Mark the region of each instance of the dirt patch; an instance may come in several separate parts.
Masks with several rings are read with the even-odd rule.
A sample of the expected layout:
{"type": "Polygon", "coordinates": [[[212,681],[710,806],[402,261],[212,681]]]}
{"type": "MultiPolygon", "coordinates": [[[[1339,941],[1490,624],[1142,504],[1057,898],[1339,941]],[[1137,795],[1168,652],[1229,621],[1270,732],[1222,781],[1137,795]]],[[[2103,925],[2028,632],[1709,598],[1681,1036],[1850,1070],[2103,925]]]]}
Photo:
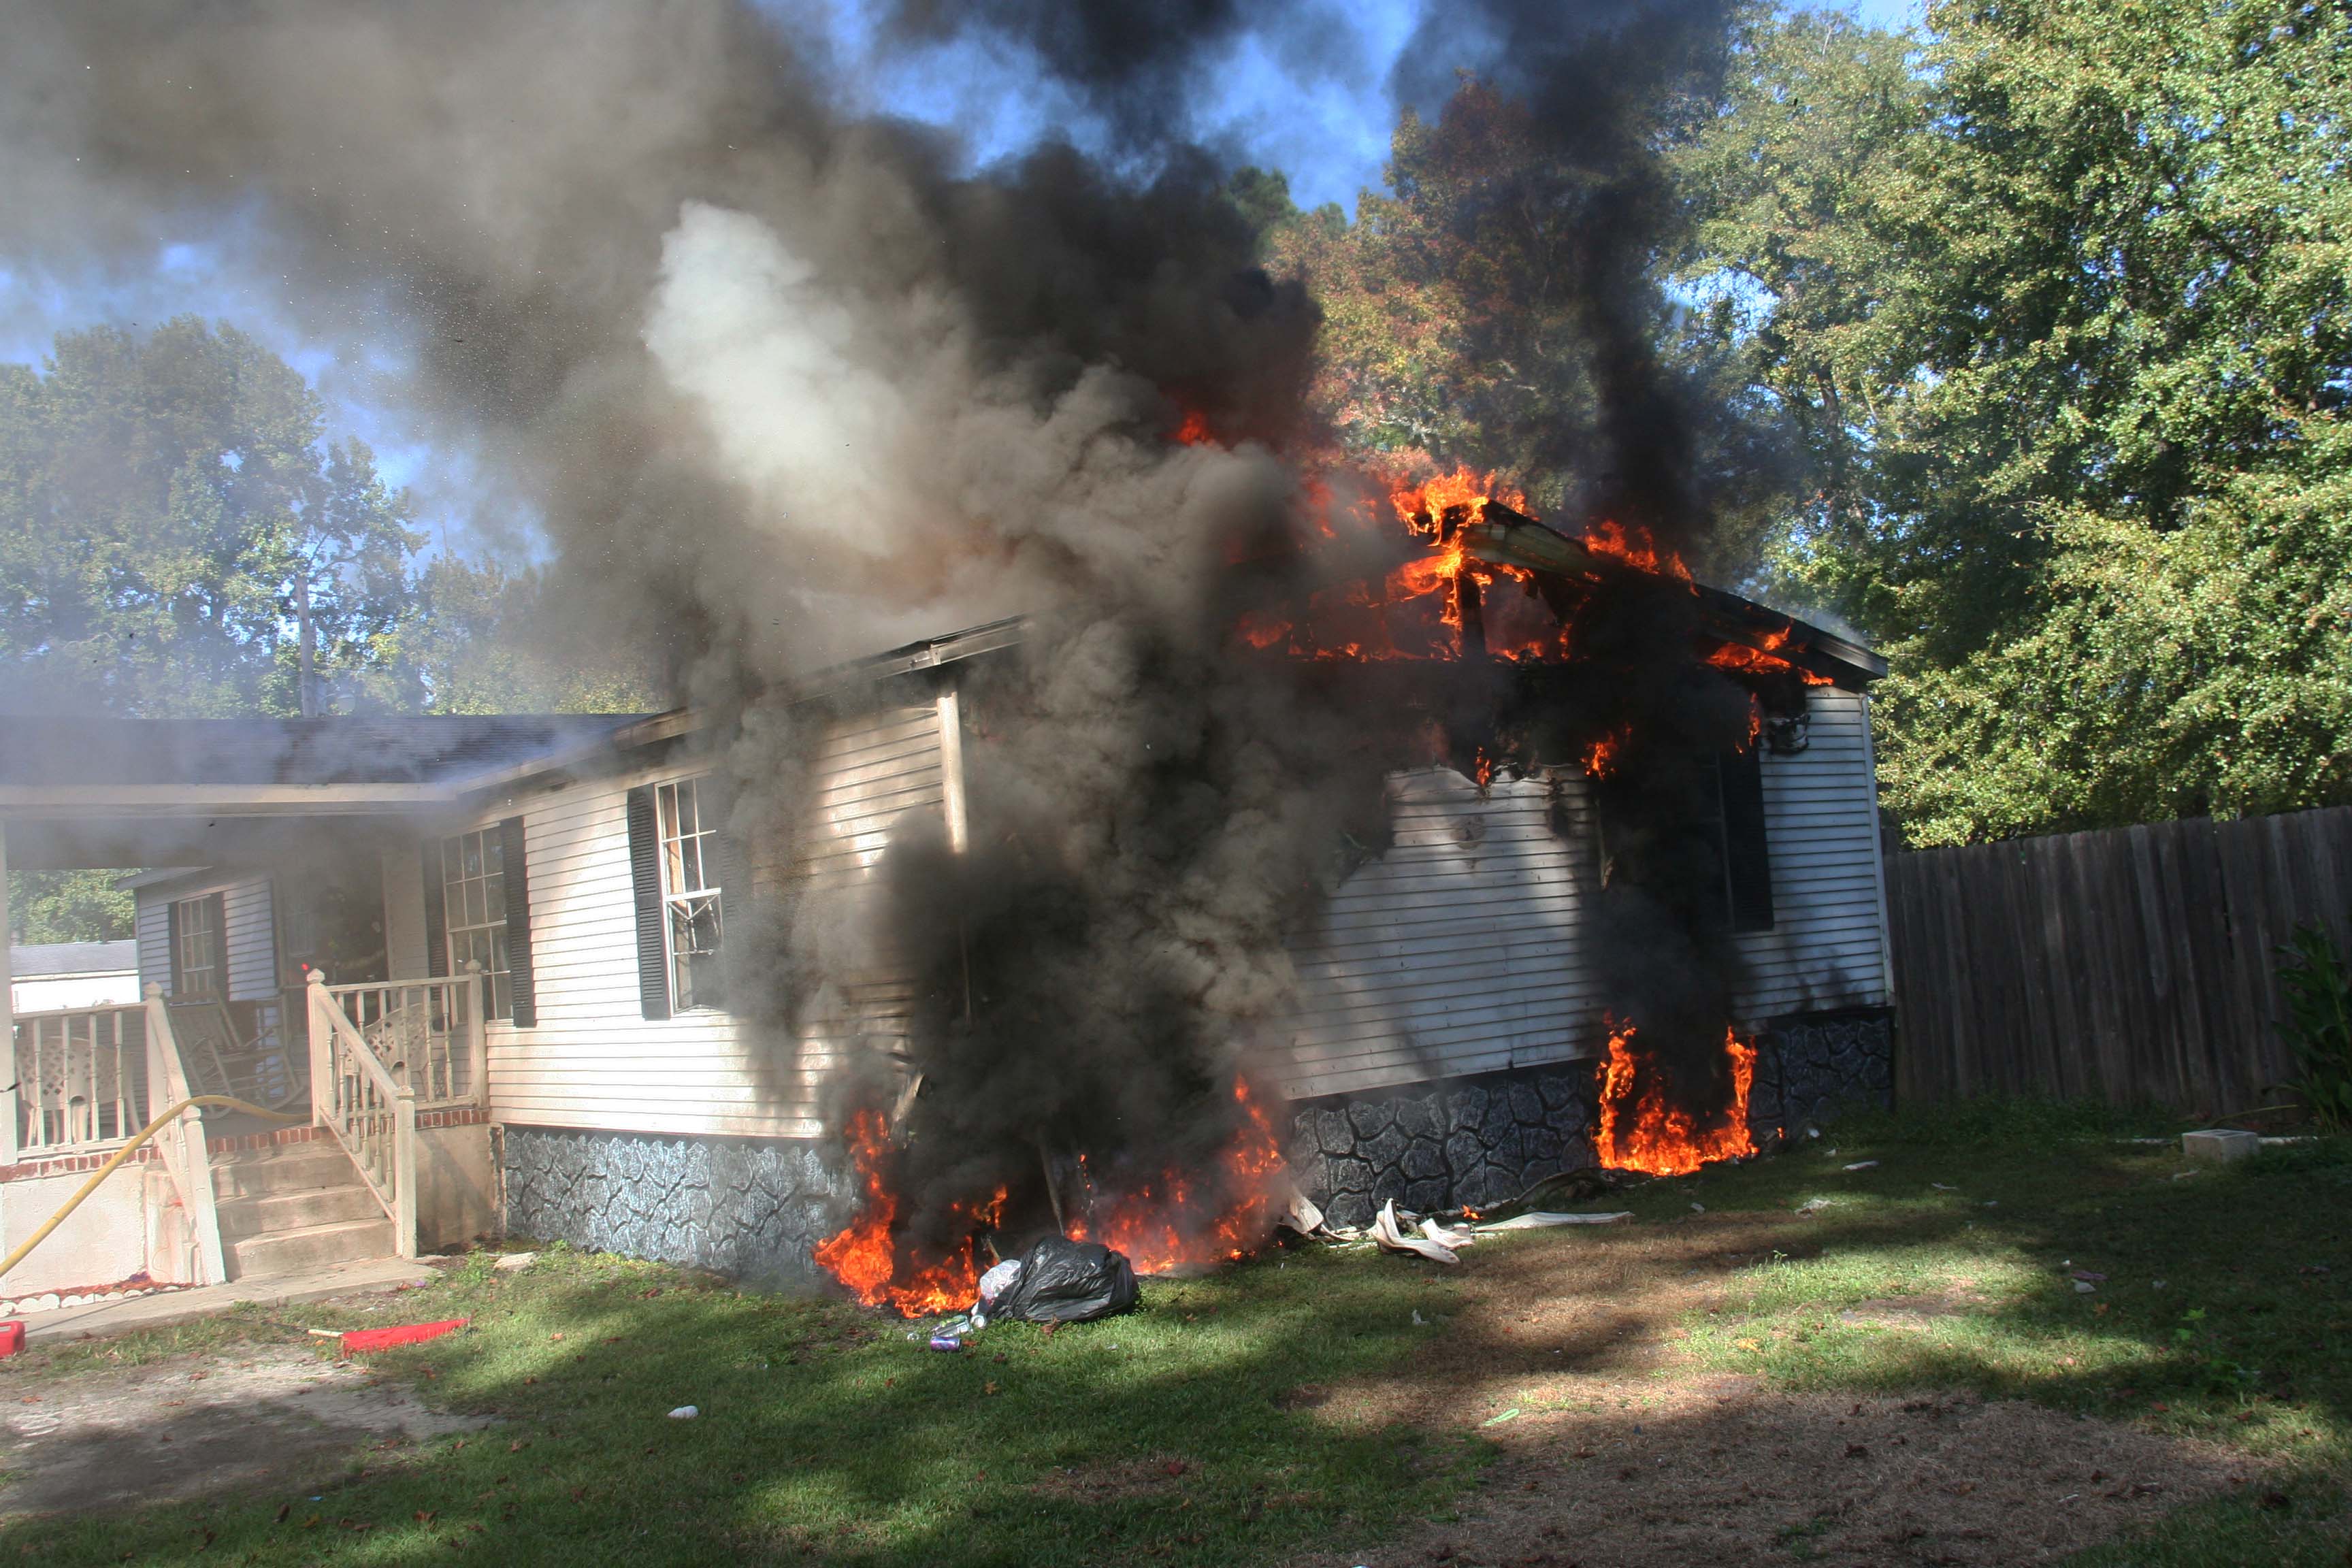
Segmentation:
{"type": "MultiPolygon", "coordinates": [[[[1757,1380],[1700,1371],[1675,1342],[1684,1313],[1716,1302],[1730,1270],[1775,1250],[1780,1216],[1727,1215],[1654,1226],[1606,1239],[1532,1237],[1465,1262],[1463,1301],[1404,1375],[1334,1389],[1311,1409],[1316,1418],[1360,1428],[1395,1424],[1484,1437],[1503,1450],[1454,1523],[1425,1523],[1373,1551],[1300,1559],[1300,1567],[1537,1564],[1636,1568],[1689,1563],[2002,1564],[2036,1562],[2078,1550],[2235,1483],[2252,1468],[2228,1450],[2018,1404],[1950,1395],[1910,1399],[1772,1392],[1757,1380]]],[[[1916,1326],[1978,1305],[1971,1298],[1920,1296],[1857,1305],[1858,1320],[1916,1326]]]]}
{"type": "Polygon", "coordinates": [[[1186,1461],[1170,1455],[1055,1469],[1026,1488],[1036,1496],[1093,1503],[1167,1496],[1180,1490],[1190,1468],[1186,1461]]]}
{"type": "Polygon", "coordinates": [[[33,1379],[0,1378],[0,1461],[7,1483],[0,1489],[0,1518],[200,1496],[225,1489],[292,1484],[326,1479],[364,1446],[402,1443],[480,1426],[480,1420],[427,1411],[402,1386],[379,1379],[361,1363],[331,1363],[300,1347],[255,1347],[237,1352],[192,1357],[135,1368],[33,1379]]]}

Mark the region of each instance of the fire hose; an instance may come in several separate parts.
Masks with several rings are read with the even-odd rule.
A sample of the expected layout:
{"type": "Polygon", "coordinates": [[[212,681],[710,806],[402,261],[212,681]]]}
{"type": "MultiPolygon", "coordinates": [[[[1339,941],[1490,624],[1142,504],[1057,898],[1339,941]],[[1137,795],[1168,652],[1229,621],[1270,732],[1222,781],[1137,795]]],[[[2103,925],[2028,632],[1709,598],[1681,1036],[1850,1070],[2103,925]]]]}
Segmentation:
{"type": "Polygon", "coordinates": [[[5,1277],[45,1239],[142,1145],[191,1107],[220,1107],[246,1112],[273,1121],[289,1124],[306,1120],[305,1116],[271,1111],[228,1095],[198,1095],[184,1099],[151,1121],[137,1135],[129,1141],[30,1237],[0,1261],[0,1277],[5,1277]]]}

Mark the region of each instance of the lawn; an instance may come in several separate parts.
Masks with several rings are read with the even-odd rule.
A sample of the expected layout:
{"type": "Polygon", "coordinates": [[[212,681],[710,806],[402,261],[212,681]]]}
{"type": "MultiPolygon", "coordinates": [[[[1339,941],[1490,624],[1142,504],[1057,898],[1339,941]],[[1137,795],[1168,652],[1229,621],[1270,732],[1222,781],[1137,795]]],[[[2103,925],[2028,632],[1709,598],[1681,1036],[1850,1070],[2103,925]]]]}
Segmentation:
{"type": "MultiPolygon", "coordinates": [[[[1202,1280],[1149,1283],[1139,1313],[1053,1333],[1003,1324],[961,1354],[933,1353],[899,1323],[837,1303],[765,1297],[660,1267],[552,1249],[525,1271],[499,1272],[480,1254],[401,1300],[401,1318],[472,1317],[470,1331],[373,1360],[434,1405],[497,1417],[487,1429],[354,1455],[344,1473],[303,1487],[78,1519],[18,1519],[0,1526],[0,1558],[21,1562],[663,1563],[775,1558],[873,1563],[1234,1563],[1395,1549],[1451,1527],[1472,1563],[1498,1474],[1574,1489],[1581,1447],[1537,1424],[1591,1389],[1726,1381],[1799,1396],[1962,1391],[2029,1402],[2130,1433],[2227,1447],[2234,1484],[2172,1508],[2078,1561],[2121,1565],[2344,1562],[2351,1450],[2352,1141],[2281,1148],[2234,1169],[2192,1168],[2104,1115],[2026,1108],[2000,1116],[1855,1120],[1783,1156],[1634,1190],[1627,1225],[1482,1241],[1457,1272],[1368,1253],[1295,1249],[1202,1280]],[[1541,1317],[1598,1279],[1626,1280],[1604,1334],[1541,1317]]],[[[212,1353],[354,1320],[325,1305],[38,1352],[0,1372],[0,1394],[43,1388],[90,1369],[212,1353]]],[[[1797,1523],[1759,1521],[1766,1558],[1799,1562],[1836,1545],[1797,1510],[1797,1523]]]]}

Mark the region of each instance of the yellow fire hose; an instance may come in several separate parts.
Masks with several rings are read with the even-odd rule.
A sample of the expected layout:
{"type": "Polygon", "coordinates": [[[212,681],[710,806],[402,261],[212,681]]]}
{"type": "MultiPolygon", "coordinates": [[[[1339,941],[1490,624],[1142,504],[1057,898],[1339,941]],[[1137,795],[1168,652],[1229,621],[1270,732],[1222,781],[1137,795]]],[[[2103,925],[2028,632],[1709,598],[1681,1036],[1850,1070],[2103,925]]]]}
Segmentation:
{"type": "Polygon", "coordinates": [[[16,1267],[32,1249],[46,1238],[144,1142],[191,1107],[221,1107],[239,1110],[273,1121],[290,1124],[307,1120],[307,1116],[270,1111],[236,1098],[223,1095],[199,1095],[185,1099],[153,1119],[100,1169],[60,1208],[27,1239],[0,1261],[0,1278],[16,1267]]]}

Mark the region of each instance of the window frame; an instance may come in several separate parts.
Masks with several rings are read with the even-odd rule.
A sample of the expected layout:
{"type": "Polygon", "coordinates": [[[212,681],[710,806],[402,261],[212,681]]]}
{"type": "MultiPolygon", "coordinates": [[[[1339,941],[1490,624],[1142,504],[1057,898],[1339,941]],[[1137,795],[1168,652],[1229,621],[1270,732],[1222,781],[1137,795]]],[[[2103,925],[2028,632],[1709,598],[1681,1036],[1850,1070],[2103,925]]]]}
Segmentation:
{"type": "Polygon", "coordinates": [[[209,893],[171,900],[169,921],[173,947],[171,964],[174,1000],[227,999],[228,985],[225,903],[220,893],[209,893]],[[191,940],[197,937],[209,938],[209,963],[202,965],[189,963],[191,940]],[[190,983],[191,974],[205,973],[212,983],[200,988],[190,983]],[[202,921],[191,921],[191,911],[202,910],[202,921]]]}
{"type": "Polygon", "coordinates": [[[659,879],[666,978],[673,1014],[722,1012],[727,1007],[721,964],[725,941],[724,886],[714,879],[719,858],[719,827],[709,818],[702,785],[709,778],[705,773],[653,784],[654,851],[659,879]],[[705,910],[714,933],[709,947],[679,951],[681,931],[690,931],[705,910]],[[690,863],[693,884],[686,886],[690,863]]]}
{"type": "Polygon", "coordinates": [[[442,943],[446,971],[451,977],[466,977],[465,962],[479,961],[471,940],[478,937],[492,962],[483,961],[479,974],[490,982],[485,995],[485,1018],[510,1023],[513,1014],[512,970],[508,909],[509,869],[504,863],[504,839],[500,824],[495,823],[437,839],[442,892],[442,943]],[[467,900],[470,889],[479,888],[483,919],[471,921],[467,900]],[[476,870],[468,871],[464,855],[467,841],[475,841],[476,870]],[[490,884],[494,878],[498,885],[496,910],[491,909],[490,884]],[[460,938],[468,939],[467,950],[461,957],[460,938]],[[451,856],[456,853],[456,876],[452,875],[451,856]],[[490,868],[493,857],[498,862],[495,872],[490,868]]]}

